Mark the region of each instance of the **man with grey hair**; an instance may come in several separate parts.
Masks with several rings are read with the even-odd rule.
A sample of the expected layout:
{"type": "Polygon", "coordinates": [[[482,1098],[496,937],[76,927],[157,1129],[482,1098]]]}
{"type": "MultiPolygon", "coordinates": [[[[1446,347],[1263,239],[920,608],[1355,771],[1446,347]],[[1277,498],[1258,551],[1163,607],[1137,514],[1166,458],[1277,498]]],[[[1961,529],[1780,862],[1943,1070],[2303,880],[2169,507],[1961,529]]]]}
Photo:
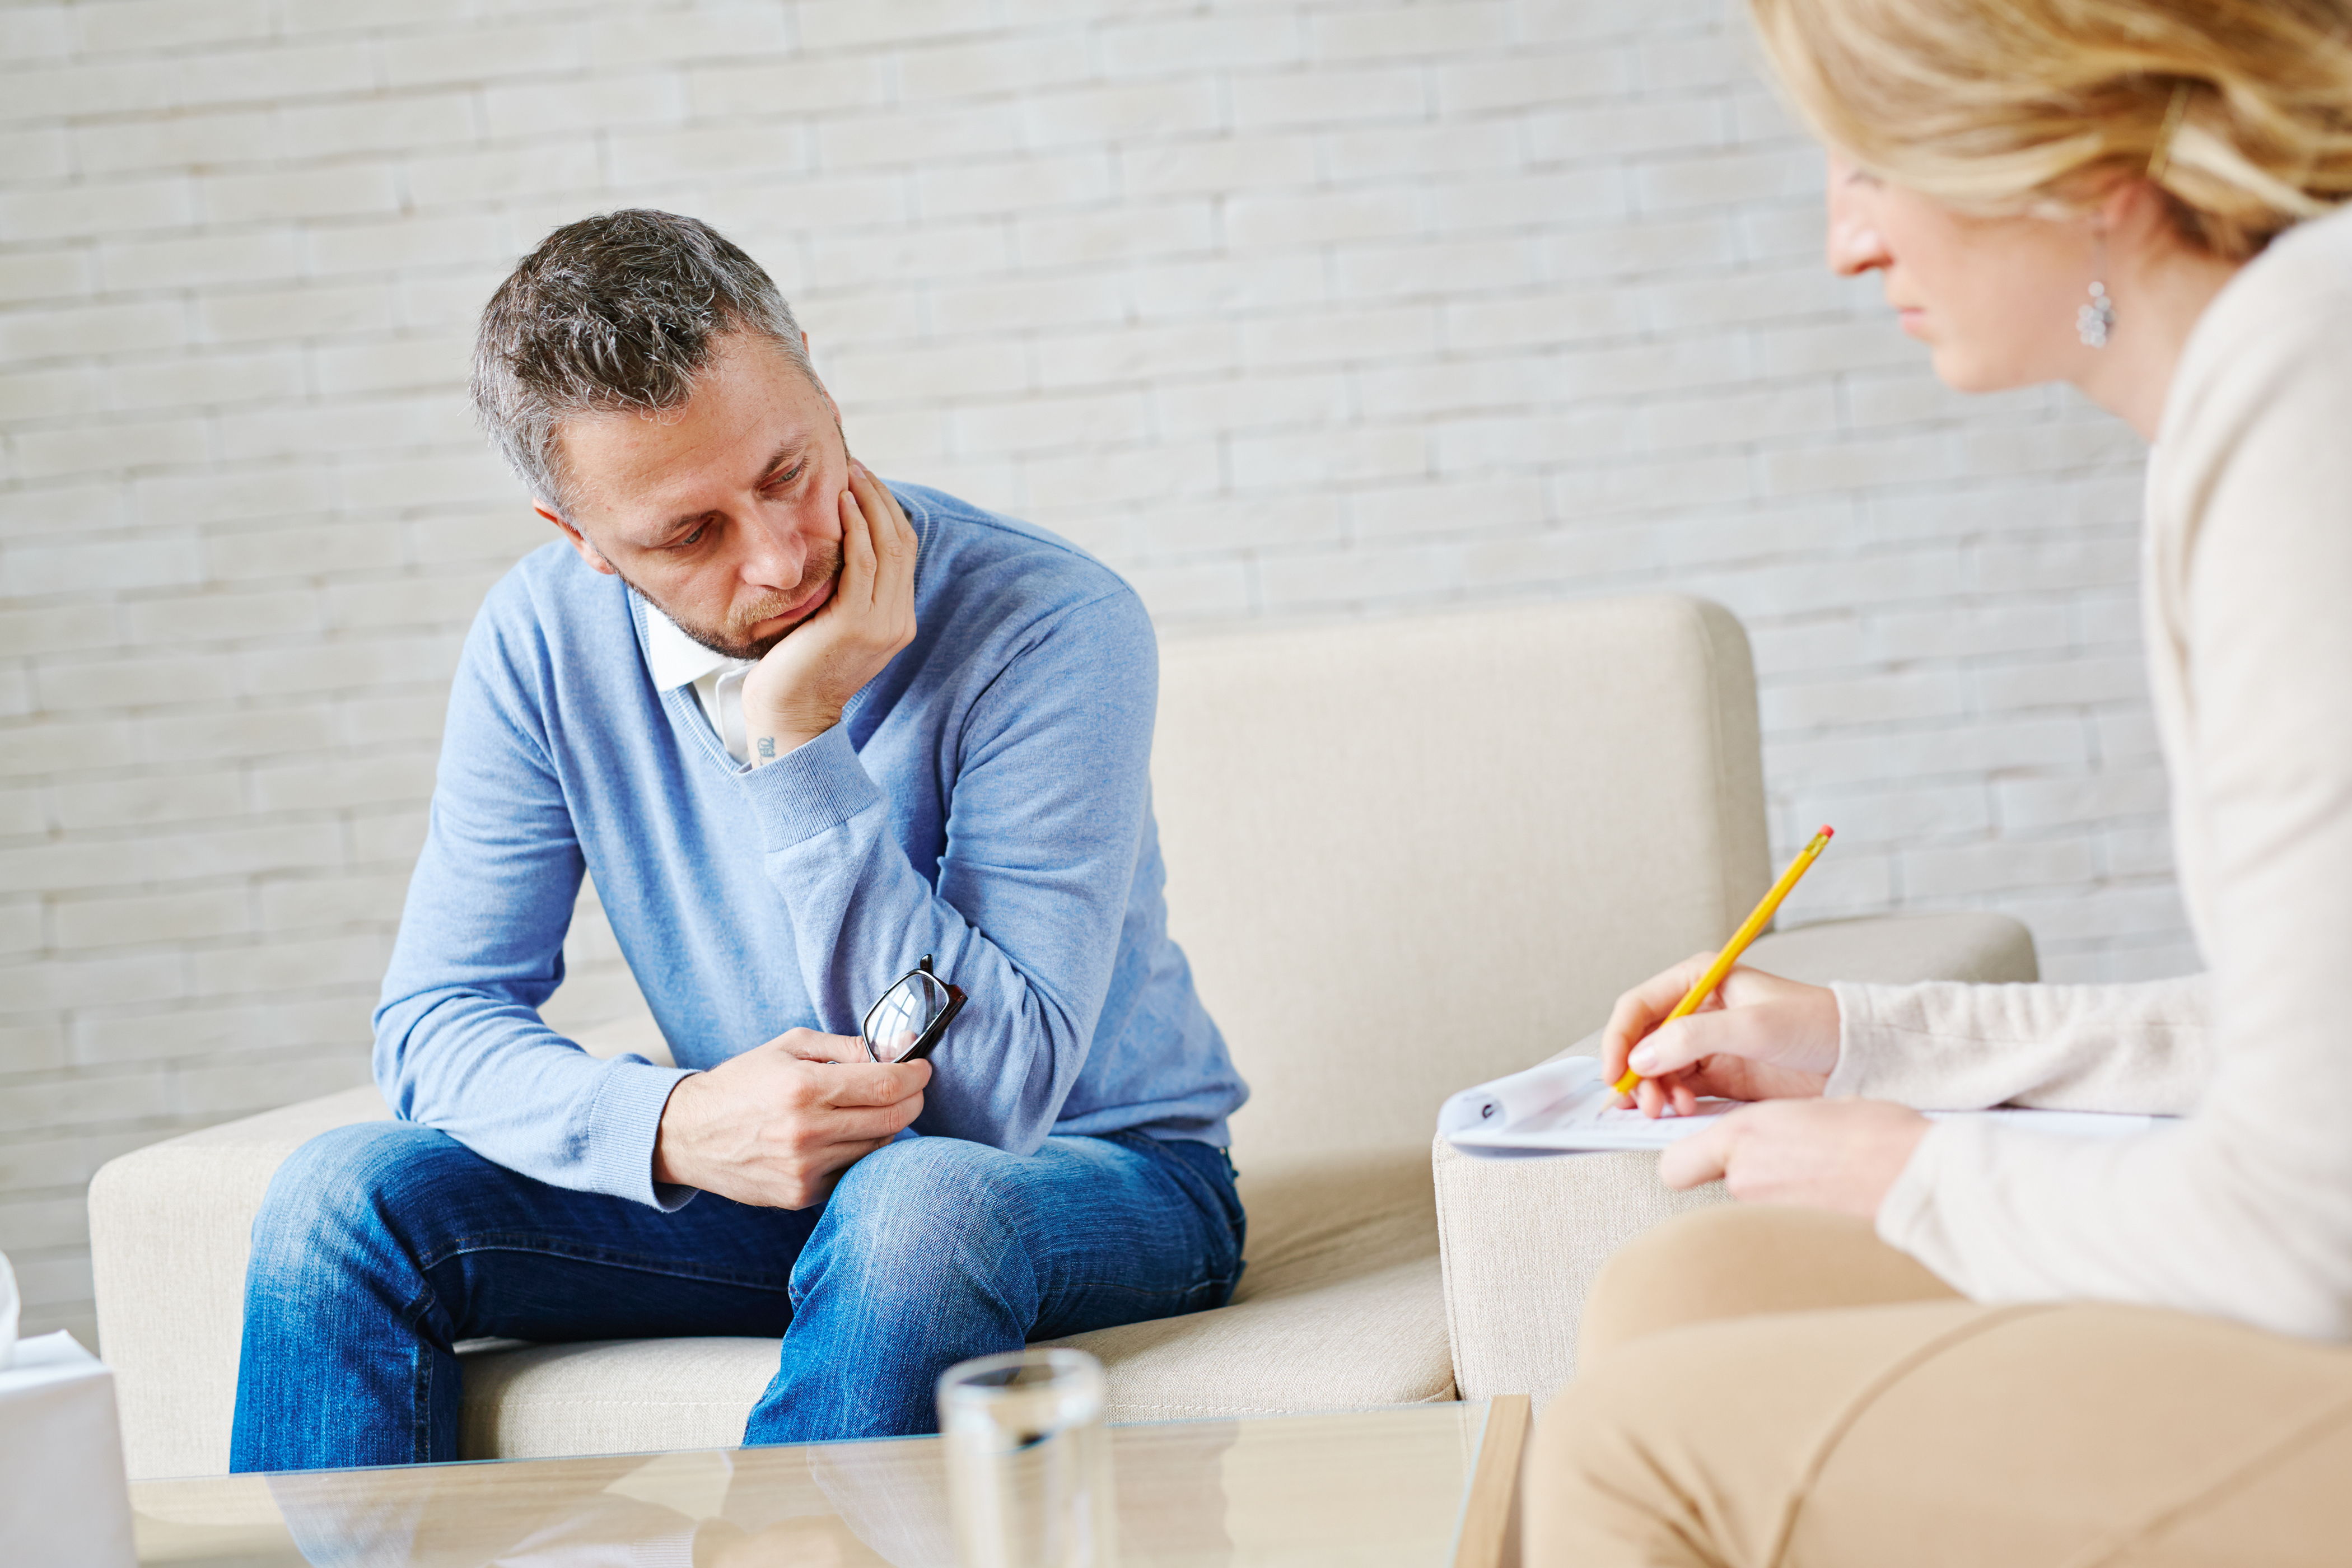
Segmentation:
{"type": "Polygon", "coordinates": [[[232,1466],[248,1470],[456,1459],[463,1340],[758,1334],[781,1340],[780,1370],[748,1420],[747,1443],[804,1441],[929,1431],[933,1380],[951,1362],[1050,1337],[1223,1304],[1239,1273],[1244,1219],[1224,1153],[1226,1118],[1246,1095],[1166,926],[1147,773],[1157,675],[1153,633],[1132,591],[1108,570],[1045,531],[913,485],[886,486],[855,460],[789,308],[751,258],[696,220],[628,210],[564,226],[521,261],[483,313],[472,384],[478,413],[561,539],[527,557],[490,593],[467,639],[453,693],[431,820],[376,1017],[375,1076],[399,1120],[339,1129],[302,1147],[277,1174],[253,1232],[232,1466]],[[583,873],[589,874],[677,1065],[592,1058],[541,1022],[583,873]]]}

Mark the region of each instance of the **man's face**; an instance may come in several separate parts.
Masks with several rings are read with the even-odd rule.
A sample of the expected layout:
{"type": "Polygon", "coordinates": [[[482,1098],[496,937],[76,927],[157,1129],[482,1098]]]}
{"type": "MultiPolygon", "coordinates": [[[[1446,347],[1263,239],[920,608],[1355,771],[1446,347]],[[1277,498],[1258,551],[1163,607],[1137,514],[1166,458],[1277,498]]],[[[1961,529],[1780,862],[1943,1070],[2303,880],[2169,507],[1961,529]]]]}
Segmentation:
{"type": "Polygon", "coordinates": [[[559,436],[572,490],[569,515],[559,517],[542,498],[537,510],[562,529],[591,568],[622,577],[699,643],[732,658],[757,659],[822,607],[833,593],[842,563],[839,498],[847,481],[847,453],[831,398],[772,343],[738,331],[720,339],[687,404],[656,416],[625,412],[570,418],[559,436]]]}

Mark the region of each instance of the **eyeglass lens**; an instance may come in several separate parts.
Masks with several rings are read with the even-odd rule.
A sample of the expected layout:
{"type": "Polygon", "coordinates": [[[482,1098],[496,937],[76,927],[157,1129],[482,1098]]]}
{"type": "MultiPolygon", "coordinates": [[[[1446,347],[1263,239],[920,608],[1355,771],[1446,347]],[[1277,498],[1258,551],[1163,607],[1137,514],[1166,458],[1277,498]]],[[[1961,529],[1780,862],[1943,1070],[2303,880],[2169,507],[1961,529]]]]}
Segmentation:
{"type": "Polygon", "coordinates": [[[876,1060],[887,1063],[898,1061],[945,1009],[950,1000],[945,985],[931,974],[919,971],[901,978],[874,1008],[864,1024],[864,1037],[868,1049],[876,1060]]]}

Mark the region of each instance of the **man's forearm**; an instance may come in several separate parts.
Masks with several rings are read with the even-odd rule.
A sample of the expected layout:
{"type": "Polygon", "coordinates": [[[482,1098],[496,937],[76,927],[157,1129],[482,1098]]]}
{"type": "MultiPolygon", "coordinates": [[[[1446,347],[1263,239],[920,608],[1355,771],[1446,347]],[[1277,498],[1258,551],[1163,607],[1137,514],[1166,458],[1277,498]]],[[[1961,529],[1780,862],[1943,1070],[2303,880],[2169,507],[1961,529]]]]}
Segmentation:
{"type": "Polygon", "coordinates": [[[509,1169],[566,1189],[604,1193],[665,1207],[652,1186],[650,1157],[665,1101],[684,1071],[632,1058],[601,1059],[590,1056],[512,1001],[475,991],[419,992],[387,1004],[379,1013],[375,1075],[388,1102],[402,1119],[437,1128],[509,1169]]]}

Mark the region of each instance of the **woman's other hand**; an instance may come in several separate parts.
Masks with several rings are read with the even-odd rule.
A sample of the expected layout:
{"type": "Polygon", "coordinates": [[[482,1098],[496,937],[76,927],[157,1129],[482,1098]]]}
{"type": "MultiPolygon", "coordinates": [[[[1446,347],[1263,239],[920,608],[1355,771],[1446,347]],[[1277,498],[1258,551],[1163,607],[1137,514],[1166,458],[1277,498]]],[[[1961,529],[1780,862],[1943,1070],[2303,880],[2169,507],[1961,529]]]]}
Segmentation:
{"type": "Polygon", "coordinates": [[[1820,1097],[1839,1057],[1839,1013],[1833,992],[1745,967],[1735,967],[1696,1014],[1660,1026],[1713,962],[1716,954],[1703,952],[1620,996],[1603,1033],[1604,1080],[1615,1082],[1630,1066],[1643,1077],[1633,1097],[1647,1116],[1657,1117],[1668,1107],[1687,1115],[1704,1096],[1749,1100],[1820,1097]]]}
{"type": "Polygon", "coordinates": [[[1666,1185],[1681,1190],[1720,1178],[1736,1199],[1825,1209],[1872,1220],[1931,1124],[1919,1112],[1890,1102],[1844,1099],[1826,1101],[1752,1105],[1723,1116],[1705,1130],[1668,1147],[1661,1155],[1660,1176],[1666,1185]]]}

